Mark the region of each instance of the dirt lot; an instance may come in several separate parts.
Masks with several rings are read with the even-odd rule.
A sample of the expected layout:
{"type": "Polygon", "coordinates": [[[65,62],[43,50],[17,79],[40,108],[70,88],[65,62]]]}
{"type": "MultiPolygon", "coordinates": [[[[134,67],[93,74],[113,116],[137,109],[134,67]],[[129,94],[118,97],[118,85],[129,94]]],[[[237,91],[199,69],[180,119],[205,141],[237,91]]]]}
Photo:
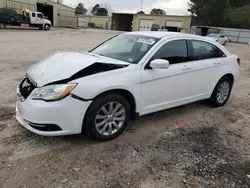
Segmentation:
{"type": "Polygon", "coordinates": [[[200,102],[142,117],[131,124],[125,133],[115,140],[102,143],[93,141],[81,135],[60,137],[44,137],[33,134],[21,127],[15,120],[14,109],[16,97],[15,92],[16,85],[20,82],[29,66],[56,51],[86,51],[116,33],[109,31],[103,32],[78,30],[58,29],[48,32],[33,30],[18,30],[10,29],[0,31],[0,97],[1,101],[0,108],[0,187],[7,188],[26,187],[31,188],[35,187],[70,188],[87,187],[96,188],[107,187],[118,188],[122,187],[155,188],[213,188],[250,187],[250,62],[250,46],[237,44],[230,44],[226,47],[232,52],[239,55],[242,60],[241,75],[236,84],[228,104],[224,108],[215,109],[207,106],[204,102],[200,102]],[[173,123],[179,123],[179,128],[173,127],[173,123]]]}

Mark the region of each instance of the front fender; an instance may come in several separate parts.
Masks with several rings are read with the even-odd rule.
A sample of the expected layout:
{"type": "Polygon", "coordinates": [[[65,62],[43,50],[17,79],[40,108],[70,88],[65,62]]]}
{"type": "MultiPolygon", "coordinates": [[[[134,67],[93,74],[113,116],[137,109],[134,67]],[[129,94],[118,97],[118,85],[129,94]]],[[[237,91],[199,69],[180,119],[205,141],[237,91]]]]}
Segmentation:
{"type": "Polygon", "coordinates": [[[132,94],[137,104],[138,109],[140,107],[141,91],[141,77],[139,72],[135,71],[134,73],[130,73],[126,75],[117,76],[115,75],[107,77],[99,77],[95,75],[95,76],[87,78],[81,78],[77,80],[72,81],[72,83],[79,83],[76,87],[71,93],[80,97],[86,100],[92,100],[97,96],[105,92],[115,90],[125,90],[132,94]]]}

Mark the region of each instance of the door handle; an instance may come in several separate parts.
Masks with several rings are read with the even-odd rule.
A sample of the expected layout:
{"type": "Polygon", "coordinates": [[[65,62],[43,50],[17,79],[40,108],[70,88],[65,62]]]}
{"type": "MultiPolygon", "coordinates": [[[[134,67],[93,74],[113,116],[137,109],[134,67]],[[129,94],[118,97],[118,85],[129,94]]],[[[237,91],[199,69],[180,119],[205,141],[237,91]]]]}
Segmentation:
{"type": "Polygon", "coordinates": [[[215,65],[220,65],[221,64],[221,60],[216,60],[214,64],[215,65]]]}
{"type": "Polygon", "coordinates": [[[191,69],[191,66],[189,65],[184,65],[184,67],[183,65],[181,69],[183,70],[187,70],[191,69]]]}

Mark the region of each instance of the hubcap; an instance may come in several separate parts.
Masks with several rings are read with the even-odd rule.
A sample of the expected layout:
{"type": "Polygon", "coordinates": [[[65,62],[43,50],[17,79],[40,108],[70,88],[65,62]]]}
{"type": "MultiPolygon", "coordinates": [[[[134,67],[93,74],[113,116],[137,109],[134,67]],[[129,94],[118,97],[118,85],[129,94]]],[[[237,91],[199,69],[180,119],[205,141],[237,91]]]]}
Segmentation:
{"type": "Polygon", "coordinates": [[[0,28],[4,28],[4,24],[1,24],[0,22],[0,28]]]}
{"type": "Polygon", "coordinates": [[[226,81],[225,81],[221,83],[218,89],[217,94],[217,101],[220,103],[224,103],[227,99],[229,95],[230,91],[230,86],[228,82],[226,81]]]}
{"type": "Polygon", "coordinates": [[[114,134],[115,133],[123,126],[125,120],[126,114],[126,112],[124,106],[118,102],[110,102],[101,107],[101,108],[98,112],[95,119],[95,126],[97,130],[101,135],[105,135],[105,136],[114,134]]]}

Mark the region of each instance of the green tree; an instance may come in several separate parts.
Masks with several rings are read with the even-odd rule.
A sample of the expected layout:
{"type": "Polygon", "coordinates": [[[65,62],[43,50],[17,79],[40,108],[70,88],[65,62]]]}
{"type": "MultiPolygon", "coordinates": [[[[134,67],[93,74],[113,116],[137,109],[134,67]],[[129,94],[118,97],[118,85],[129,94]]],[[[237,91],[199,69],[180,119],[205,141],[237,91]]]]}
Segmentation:
{"type": "Polygon", "coordinates": [[[100,9],[100,5],[98,4],[96,4],[93,8],[91,12],[91,14],[96,15],[99,9],[100,9]]]}
{"type": "Polygon", "coordinates": [[[57,0],[58,5],[59,4],[63,4],[63,0],[57,0]]]}
{"type": "Polygon", "coordinates": [[[237,8],[228,8],[225,13],[224,16],[224,20],[226,28],[227,27],[233,27],[237,28],[250,29],[250,3],[249,5],[241,6],[237,8]]]}
{"type": "Polygon", "coordinates": [[[234,12],[234,10],[240,7],[247,6],[245,5],[250,4],[250,0],[200,0],[190,0],[189,7],[188,11],[193,15],[197,17],[196,18],[197,25],[202,25],[221,26],[230,25],[230,22],[232,19],[230,15],[234,12]]]}
{"type": "Polygon", "coordinates": [[[99,8],[97,11],[96,15],[103,16],[108,16],[108,12],[106,8],[99,8]]]}
{"type": "Polygon", "coordinates": [[[143,11],[138,11],[137,14],[145,14],[145,12],[143,11]]]}
{"type": "Polygon", "coordinates": [[[206,0],[208,1],[200,0],[190,0],[189,7],[191,8],[187,10],[192,13],[190,14],[197,16],[197,23],[201,24],[202,25],[207,25],[220,26],[222,22],[223,18],[223,12],[226,8],[228,0],[206,0]]]}
{"type": "Polygon", "coordinates": [[[84,4],[83,3],[79,3],[75,9],[75,14],[86,14],[88,10],[85,8],[84,9],[84,4]]]}
{"type": "Polygon", "coordinates": [[[155,8],[151,10],[150,14],[155,15],[166,15],[166,12],[164,10],[160,9],[157,9],[155,8]]]}

